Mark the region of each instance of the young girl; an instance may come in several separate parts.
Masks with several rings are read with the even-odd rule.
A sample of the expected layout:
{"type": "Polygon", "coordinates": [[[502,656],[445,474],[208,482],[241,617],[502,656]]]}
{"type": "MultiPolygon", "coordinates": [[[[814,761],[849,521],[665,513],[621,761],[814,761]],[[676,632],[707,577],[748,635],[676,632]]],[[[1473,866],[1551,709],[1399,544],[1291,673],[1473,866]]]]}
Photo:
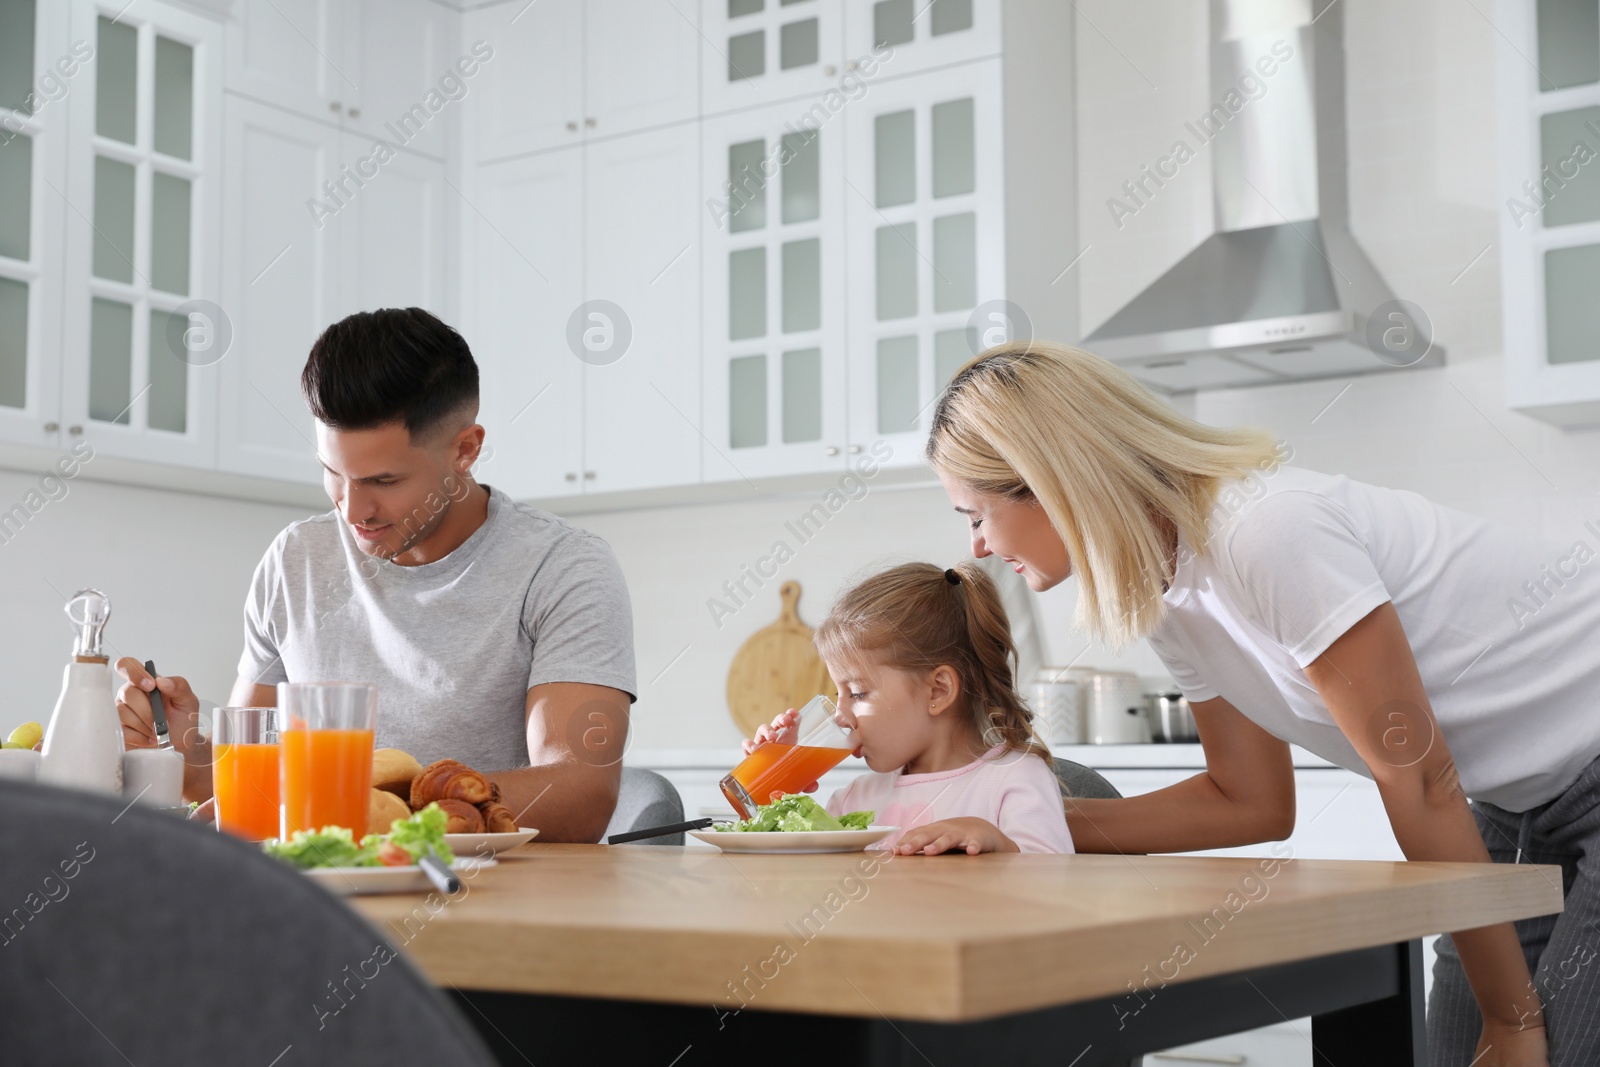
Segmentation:
{"type": "MultiPolygon", "coordinates": [[[[868,579],[845,594],[816,632],[815,642],[838,689],[837,707],[870,770],[833,795],[826,807],[831,814],[873,809],[874,822],[901,828],[878,846],[904,854],[937,854],[950,850],[1073,853],[1061,795],[1046,748],[1031,728],[1031,714],[1014,690],[1012,664],[1015,654],[1008,620],[993,582],[971,561],[948,570],[924,563],[900,565],[868,579]]],[[[791,708],[744,743],[746,753],[768,740],[793,743],[797,713],[791,708]]]]}

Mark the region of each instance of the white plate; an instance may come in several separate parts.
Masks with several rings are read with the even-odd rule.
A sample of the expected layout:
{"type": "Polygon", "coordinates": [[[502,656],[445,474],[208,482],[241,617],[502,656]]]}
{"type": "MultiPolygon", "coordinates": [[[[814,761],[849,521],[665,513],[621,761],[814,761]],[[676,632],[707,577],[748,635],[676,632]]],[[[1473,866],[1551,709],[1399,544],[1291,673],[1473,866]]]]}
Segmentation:
{"type": "MultiPolygon", "coordinates": [[[[364,894],[401,893],[434,890],[434,885],[420,866],[415,864],[406,866],[382,867],[326,867],[306,869],[304,873],[336,895],[347,896],[364,894]]],[[[451,865],[453,871],[465,872],[497,865],[497,860],[458,856],[451,865]]]]}
{"type": "Polygon", "coordinates": [[[444,835],[453,852],[459,856],[465,854],[481,856],[485,845],[494,854],[519,846],[536,837],[539,833],[538,829],[522,828],[515,832],[493,833],[457,833],[444,835]]]}
{"type": "Polygon", "coordinates": [[[861,851],[900,828],[896,826],[873,825],[863,830],[784,832],[723,832],[712,830],[690,830],[691,835],[728,853],[844,853],[861,851]]]}

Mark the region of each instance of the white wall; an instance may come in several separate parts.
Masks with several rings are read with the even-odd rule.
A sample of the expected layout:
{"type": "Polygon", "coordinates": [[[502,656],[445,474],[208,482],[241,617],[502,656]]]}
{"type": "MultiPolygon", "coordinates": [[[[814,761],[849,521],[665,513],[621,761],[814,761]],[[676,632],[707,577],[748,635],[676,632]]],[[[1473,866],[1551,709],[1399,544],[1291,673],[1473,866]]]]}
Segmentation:
{"type": "MultiPolygon", "coordinates": [[[[307,510],[96,482],[81,476],[68,482],[66,496],[48,503],[0,547],[0,659],[7,684],[0,700],[0,731],[7,732],[24,721],[48,722],[72,648],[72,630],[62,610],[66,599],[84,585],[99,588],[112,599],[112,614],[107,630],[111,655],[153,659],[163,673],[186,674],[203,697],[226,702],[242,645],[241,607],[256,562],[278,530],[307,510]]],[[[38,487],[38,475],[0,470],[0,514],[38,487]]]]}

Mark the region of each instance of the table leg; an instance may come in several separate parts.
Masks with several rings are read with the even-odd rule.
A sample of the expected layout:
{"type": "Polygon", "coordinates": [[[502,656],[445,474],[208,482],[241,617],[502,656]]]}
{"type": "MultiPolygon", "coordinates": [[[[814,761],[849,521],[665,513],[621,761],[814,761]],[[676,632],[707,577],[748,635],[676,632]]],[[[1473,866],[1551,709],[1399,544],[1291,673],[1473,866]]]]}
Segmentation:
{"type": "Polygon", "coordinates": [[[1384,998],[1313,1016],[1312,1025],[1315,1067],[1427,1067],[1427,1055],[1422,941],[1418,939],[1394,945],[1398,982],[1394,993],[1384,998]]]}

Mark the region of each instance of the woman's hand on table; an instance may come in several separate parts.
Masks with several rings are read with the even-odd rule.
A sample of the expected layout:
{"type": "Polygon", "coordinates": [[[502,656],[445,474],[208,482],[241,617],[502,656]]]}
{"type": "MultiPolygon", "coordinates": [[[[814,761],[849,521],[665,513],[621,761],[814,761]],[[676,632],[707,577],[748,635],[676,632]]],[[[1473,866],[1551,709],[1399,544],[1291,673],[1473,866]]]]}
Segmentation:
{"type": "Polygon", "coordinates": [[[1549,1067],[1546,1031],[1543,1023],[1527,1024],[1489,1021],[1484,1024],[1473,1062],[1474,1067],[1549,1067]]]}
{"type": "Polygon", "coordinates": [[[962,817],[937,821],[906,831],[899,839],[894,849],[897,854],[908,855],[916,854],[933,855],[955,850],[964,850],[969,856],[985,852],[1019,852],[1018,846],[992,823],[981,818],[962,817]]]}

